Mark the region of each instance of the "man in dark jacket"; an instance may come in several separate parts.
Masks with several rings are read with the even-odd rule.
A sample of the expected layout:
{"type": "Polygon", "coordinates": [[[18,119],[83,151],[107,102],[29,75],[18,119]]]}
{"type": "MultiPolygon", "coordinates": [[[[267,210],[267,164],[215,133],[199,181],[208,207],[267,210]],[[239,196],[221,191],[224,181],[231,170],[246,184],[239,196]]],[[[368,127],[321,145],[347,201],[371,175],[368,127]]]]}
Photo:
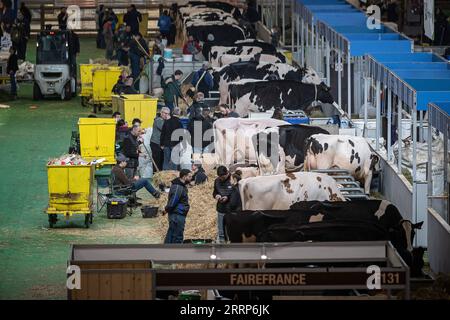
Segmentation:
{"type": "Polygon", "coordinates": [[[201,69],[200,69],[195,73],[193,77],[192,84],[196,89],[196,91],[201,92],[203,93],[205,97],[208,97],[209,95],[210,90],[212,90],[214,86],[214,81],[212,76],[210,72],[208,71],[210,67],[210,63],[208,62],[204,62],[201,69]]]}
{"type": "Polygon", "coordinates": [[[169,108],[172,111],[178,102],[178,98],[183,98],[181,90],[180,80],[184,73],[180,70],[176,70],[174,74],[170,77],[164,80],[162,84],[163,85],[164,93],[163,97],[164,97],[165,106],[169,108]]]}
{"type": "Polygon", "coordinates": [[[172,139],[172,134],[178,129],[183,129],[182,123],[179,118],[180,112],[180,108],[174,108],[172,117],[169,115],[167,120],[165,120],[161,131],[161,135],[160,139],[161,143],[161,146],[163,150],[164,156],[163,170],[177,170],[177,165],[173,163],[171,158],[172,150],[179,142],[179,139],[172,139]]]}
{"type": "Polygon", "coordinates": [[[10,77],[10,92],[13,99],[15,99],[17,95],[17,93],[16,72],[18,71],[18,59],[15,48],[11,45],[9,52],[10,50],[10,55],[7,62],[7,70],[6,70],[10,77]]]}
{"type": "Polygon", "coordinates": [[[169,227],[164,242],[165,244],[176,243],[183,243],[185,222],[190,207],[189,202],[187,186],[190,182],[192,178],[192,175],[190,171],[186,169],[182,169],[178,178],[172,181],[172,184],[169,192],[168,201],[163,214],[168,213],[169,227]]]}
{"type": "Polygon", "coordinates": [[[160,196],[160,192],[155,189],[151,184],[149,179],[141,178],[134,177],[133,179],[128,178],[124,171],[127,166],[129,159],[122,154],[117,156],[117,164],[112,168],[112,172],[114,179],[114,185],[124,187],[131,187],[133,191],[137,191],[144,188],[153,196],[158,199],[160,196]]]}
{"type": "Polygon", "coordinates": [[[138,138],[140,132],[140,128],[138,125],[134,125],[124,139],[122,149],[122,153],[129,159],[127,167],[125,171],[130,178],[135,176],[136,170],[138,166],[138,162],[139,156],[138,149],[139,145],[138,138]]]}
{"type": "Polygon", "coordinates": [[[216,210],[217,212],[218,230],[218,242],[225,242],[223,223],[223,219],[225,215],[230,212],[229,202],[232,191],[232,185],[230,179],[230,174],[228,170],[225,166],[219,166],[217,169],[217,177],[214,183],[213,197],[217,200],[216,210]]]}
{"type": "Polygon", "coordinates": [[[131,26],[131,32],[136,35],[139,31],[139,24],[142,20],[142,15],[136,8],[133,4],[128,7],[127,12],[124,16],[123,20],[125,24],[131,26]]]}
{"type": "MultiPolygon", "coordinates": [[[[131,74],[134,79],[138,79],[141,72],[141,59],[145,58],[149,54],[149,50],[147,45],[141,34],[137,33],[131,41],[130,44],[130,48],[128,53],[131,65],[131,74]]],[[[137,91],[139,87],[139,80],[136,80],[134,86],[137,91]]]]}
{"type": "Polygon", "coordinates": [[[57,17],[59,28],[61,30],[67,30],[67,23],[68,19],[67,8],[65,7],[63,7],[57,17]]]}
{"type": "Polygon", "coordinates": [[[161,148],[161,134],[164,121],[170,117],[170,109],[166,107],[162,107],[159,114],[155,117],[153,124],[153,129],[150,144],[151,149],[154,162],[154,169],[153,167],[154,172],[158,171],[163,169],[163,158],[164,160],[163,152],[161,148]]]}
{"type": "Polygon", "coordinates": [[[207,133],[208,135],[208,130],[212,129],[212,124],[208,121],[204,119],[203,114],[202,116],[203,111],[202,107],[195,108],[191,113],[194,113],[188,125],[188,129],[190,136],[191,140],[191,144],[194,153],[203,153],[205,148],[212,142],[208,138],[207,133]]]}

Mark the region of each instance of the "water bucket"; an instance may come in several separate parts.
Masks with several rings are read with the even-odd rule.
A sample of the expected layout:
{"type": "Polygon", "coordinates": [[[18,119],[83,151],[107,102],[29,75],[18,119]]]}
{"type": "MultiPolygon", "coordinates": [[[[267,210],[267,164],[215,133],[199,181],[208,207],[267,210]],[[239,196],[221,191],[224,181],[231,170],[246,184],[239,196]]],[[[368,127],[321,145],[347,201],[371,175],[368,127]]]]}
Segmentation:
{"type": "Polygon", "coordinates": [[[172,49],[164,49],[164,58],[167,59],[172,59],[173,51],[172,49]]]}
{"type": "Polygon", "coordinates": [[[188,55],[183,54],[183,61],[186,62],[192,62],[193,60],[193,56],[192,54],[188,54],[188,55]]]}

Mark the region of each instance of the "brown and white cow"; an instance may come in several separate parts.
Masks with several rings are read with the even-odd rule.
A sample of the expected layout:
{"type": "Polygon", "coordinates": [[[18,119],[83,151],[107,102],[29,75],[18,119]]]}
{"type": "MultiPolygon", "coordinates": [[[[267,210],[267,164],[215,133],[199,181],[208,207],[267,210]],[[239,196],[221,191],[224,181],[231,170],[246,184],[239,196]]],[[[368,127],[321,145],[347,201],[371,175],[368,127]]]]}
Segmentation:
{"type": "Polygon", "coordinates": [[[256,158],[256,153],[252,141],[252,136],[261,131],[267,128],[289,124],[287,122],[275,119],[252,119],[230,118],[223,118],[215,121],[213,126],[214,132],[214,147],[217,158],[218,164],[229,165],[236,163],[257,163],[256,158]]]}
{"type": "Polygon", "coordinates": [[[338,185],[334,179],[327,175],[319,173],[303,172],[297,172],[277,175],[261,176],[244,179],[239,182],[239,187],[242,203],[242,210],[288,210],[292,204],[301,201],[345,201],[344,197],[338,189],[338,185]]]}
{"type": "Polygon", "coordinates": [[[329,169],[336,168],[348,170],[351,175],[357,180],[364,184],[364,188],[367,195],[370,191],[370,186],[374,169],[379,160],[379,158],[371,149],[368,143],[363,137],[359,137],[342,135],[333,135],[315,134],[308,139],[306,145],[306,152],[304,166],[305,171],[320,169],[329,169]]]}

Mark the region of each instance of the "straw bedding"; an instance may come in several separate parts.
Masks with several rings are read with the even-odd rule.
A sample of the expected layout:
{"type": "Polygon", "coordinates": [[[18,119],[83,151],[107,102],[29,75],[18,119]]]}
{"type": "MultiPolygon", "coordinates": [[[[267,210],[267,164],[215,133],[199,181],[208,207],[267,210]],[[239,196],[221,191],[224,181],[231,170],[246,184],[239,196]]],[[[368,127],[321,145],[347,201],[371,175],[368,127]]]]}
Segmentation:
{"type": "MultiPolygon", "coordinates": [[[[188,189],[190,208],[186,221],[184,236],[185,239],[215,239],[217,235],[217,217],[215,209],[216,202],[212,195],[215,176],[213,172],[208,174],[208,180],[205,184],[189,187],[188,189]]],[[[157,233],[160,234],[162,239],[163,239],[167,231],[168,225],[168,220],[167,215],[162,216],[160,212],[157,218],[156,229],[157,233]]],[[[173,179],[173,172],[169,171],[162,171],[154,175],[154,184],[158,185],[155,181],[165,181],[173,179]]],[[[160,199],[153,199],[149,201],[151,205],[159,206],[161,212],[167,203],[167,194],[163,193],[160,199]]]]}

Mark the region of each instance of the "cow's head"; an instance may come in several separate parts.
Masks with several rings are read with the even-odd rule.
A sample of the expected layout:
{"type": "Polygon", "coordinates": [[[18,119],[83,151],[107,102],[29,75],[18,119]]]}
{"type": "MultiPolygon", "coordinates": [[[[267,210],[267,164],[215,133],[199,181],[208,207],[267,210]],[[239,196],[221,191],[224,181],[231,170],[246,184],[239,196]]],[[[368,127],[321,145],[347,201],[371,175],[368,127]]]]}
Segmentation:
{"type": "Polygon", "coordinates": [[[323,103],[328,103],[332,104],[334,101],[334,99],[331,93],[330,87],[329,87],[324,83],[322,81],[322,83],[316,86],[317,92],[317,100],[322,102],[323,103]]]}
{"type": "Polygon", "coordinates": [[[370,155],[370,159],[371,161],[370,166],[370,170],[373,171],[379,171],[381,169],[380,162],[380,157],[376,154],[374,153],[370,155]]]}
{"type": "Polygon", "coordinates": [[[421,229],[423,225],[423,221],[418,223],[413,223],[409,220],[403,220],[405,219],[399,221],[399,224],[393,228],[389,230],[390,235],[390,239],[394,246],[396,248],[400,251],[405,250],[410,253],[414,250],[412,245],[416,234],[416,230],[421,229]]]}

